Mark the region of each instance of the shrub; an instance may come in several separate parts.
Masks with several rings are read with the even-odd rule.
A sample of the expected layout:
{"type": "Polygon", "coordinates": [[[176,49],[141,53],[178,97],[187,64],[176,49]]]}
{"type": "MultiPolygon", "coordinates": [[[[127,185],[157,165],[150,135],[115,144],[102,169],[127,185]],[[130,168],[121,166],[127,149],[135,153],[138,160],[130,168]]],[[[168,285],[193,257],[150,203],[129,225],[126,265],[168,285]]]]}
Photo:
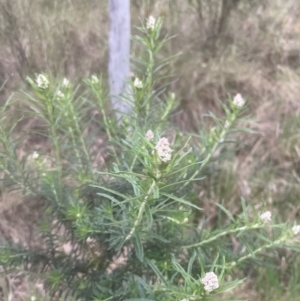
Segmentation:
{"type": "Polygon", "coordinates": [[[102,80],[95,75],[85,81],[86,91],[81,88],[74,88],[67,79],[55,80],[46,74],[37,75],[36,79],[27,78],[33,93],[27,93],[29,115],[38,119],[44,124],[39,133],[48,137],[51,147],[29,153],[21,157],[18,153],[23,137],[15,132],[16,125],[7,120],[7,110],[16,103],[9,101],[1,108],[0,136],[1,142],[1,165],[4,187],[20,190],[25,197],[38,196],[45,205],[45,211],[39,223],[39,244],[29,247],[9,242],[1,245],[0,262],[5,270],[20,266],[37,274],[53,298],[95,300],[217,300],[243,282],[250,264],[263,265],[272,265],[274,248],[289,248],[299,252],[299,243],[293,239],[299,232],[299,227],[273,222],[271,211],[257,212],[250,202],[241,199],[241,209],[234,215],[226,209],[226,200],[216,203],[217,216],[213,222],[205,219],[199,198],[199,188],[203,179],[211,177],[221,160],[234,151],[236,131],[241,130],[236,126],[246,102],[239,94],[222,106],[225,114],[224,121],[209,113],[216,125],[210,129],[202,129],[191,137],[170,127],[169,117],[176,112],[177,99],[174,94],[165,92],[166,73],[164,69],[168,64],[168,59],[156,61],[157,54],[168,38],[161,38],[160,32],[162,21],[151,19],[151,26],[140,27],[141,35],[133,38],[144,47],[143,59],[135,58],[139,72],[131,82],[122,100],[130,103],[133,109],[130,114],[117,121],[107,111],[107,97],[104,90],[102,80]],[[103,128],[109,141],[106,150],[109,154],[104,163],[97,160],[97,141],[103,128]]]}

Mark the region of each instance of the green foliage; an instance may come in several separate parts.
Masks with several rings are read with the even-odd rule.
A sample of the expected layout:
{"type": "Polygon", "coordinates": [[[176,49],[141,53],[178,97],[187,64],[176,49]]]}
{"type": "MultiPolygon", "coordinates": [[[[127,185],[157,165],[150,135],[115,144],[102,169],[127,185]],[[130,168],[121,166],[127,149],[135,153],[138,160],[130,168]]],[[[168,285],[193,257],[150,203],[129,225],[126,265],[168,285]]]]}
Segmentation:
{"type": "Polygon", "coordinates": [[[130,82],[122,100],[130,103],[133,109],[130,115],[116,121],[113,116],[107,113],[108,101],[101,79],[95,76],[85,80],[86,89],[73,87],[67,80],[55,80],[45,75],[38,75],[36,79],[26,78],[32,89],[32,93],[26,95],[29,102],[29,115],[42,121],[43,126],[39,133],[48,137],[51,147],[19,157],[18,150],[24,137],[19,135],[6,119],[9,108],[15,105],[9,101],[1,108],[0,138],[1,144],[1,170],[4,175],[3,184],[11,189],[19,189],[26,197],[37,196],[45,202],[45,211],[39,227],[41,238],[40,245],[35,247],[7,244],[0,246],[0,263],[6,269],[21,265],[28,270],[34,271],[44,281],[46,289],[56,298],[62,297],[84,300],[218,300],[244,281],[248,270],[258,266],[273,266],[275,248],[287,248],[299,253],[300,245],[294,239],[295,233],[287,223],[278,224],[263,216],[252,207],[251,202],[241,199],[240,212],[233,214],[226,207],[226,200],[217,200],[215,223],[205,219],[203,206],[198,197],[203,180],[213,177],[221,160],[234,150],[238,120],[243,112],[244,102],[240,94],[226,104],[221,104],[224,110],[224,121],[209,113],[216,126],[210,129],[202,129],[190,136],[171,127],[169,120],[176,108],[178,102],[174,94],[166,92],[165,70],[168,60],[157,62],[156,55],[167,39],[160,36],[162,20],[158,18],[152,28],[148,25],[140,28],[142,35],[133,38],[144,51],[141,58],[136,58],[137,69],[141,72],[130,82]],[[107,150],[109,154],[105,164],[98,161],[96,140],[104,136],[108,138],[107,150]],[[214,280],[207,286],[205,281],[210,275],[214,280]]]}

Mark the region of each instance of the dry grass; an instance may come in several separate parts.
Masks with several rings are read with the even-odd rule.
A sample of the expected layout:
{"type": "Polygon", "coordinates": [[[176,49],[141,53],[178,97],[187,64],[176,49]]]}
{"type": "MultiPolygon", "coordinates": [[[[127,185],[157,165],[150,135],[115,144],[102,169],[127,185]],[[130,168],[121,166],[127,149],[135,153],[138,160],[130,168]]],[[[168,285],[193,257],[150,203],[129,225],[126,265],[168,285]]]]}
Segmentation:
{"type": "MultiPolygon", "coordinates": [[[[139,25],[139,18],[143,19],[151,13],[155,16],[162,15],[165,19],[163,32],[177,35],[168,44],[164,51],[164,56],[182,53],[170,67],[170,72],[176,75],[176,81],[170,87],[182,100],[182,111],[174,120],[183,130],[196,131],[206,122],[201,116],[211,110],[218,115],[222,113],[217,101],[239,92],[248,100],[247,112],[255,121],[251,125],[258,134],[239,137],[246,143],[237,152],[232,166],[225,165],[215,182],[222,183],[213,187],[209,195],[199,194],[199,200],[208,203],[226,198],[227,205],[235,212],[238,198],[244,196],[259,205],[265,204],[276,213],[279,220],[300,220],[300,209],[298,200],[300,191],[300,139],[299,135],[300,105],[299,101],[300,89],[300,3],[295,0],[269,0],[263,1],[243,1],[233,10],[226,24],[226,29],[218,34],[217,28],[211,28],[216,17],[221,16],[218,0],[186,1],[132,1],[132,25],[139,25]],[[213,3],[213,18],[203,10],[201,20],[198,5],[201,1],[204,4],[213,3]]],[[[0,94],[2,100],[13,91],[24,87],[24,76],[42,71],[50,71],[55,75],[67,76],[75,82],[92,73],[106,73],[107,57],[107,33],[108,23],[106,2],[93,0],[83,1],[34,0],[30,1],[0,0],[0,87],[6,80],[5,93],[0,94]]],[[[289,254],[278,254],[278,270],[262,270],[259,276],[250,278],[237,294],[253,300],[268,300],[280,296],[273,300],[293,300],[293,289],[299,289],[299,285],[292,286],[293,279],[287,276],[287,270],[296,275],[299,282],[299,272],[290,262],[286,268],[282,263],[289,254]],[[264,277],[264,285],[258,282],[264,277]],[[286,285],[292,289],[285,290],[286,285]]],[[[1,204],[1,217],[0,231],[11,238],[26,237],[19,229],[24,229],[23,218],[18,219],[18,224],[9,221],[11,217],[19,217],[21,212],[27,212],[17,206],[28,206],[21,201],[18,195],[3,195],[1,204]]],[[[36,217],[25,217],[24,220],[32,220],[36,217]]]]}

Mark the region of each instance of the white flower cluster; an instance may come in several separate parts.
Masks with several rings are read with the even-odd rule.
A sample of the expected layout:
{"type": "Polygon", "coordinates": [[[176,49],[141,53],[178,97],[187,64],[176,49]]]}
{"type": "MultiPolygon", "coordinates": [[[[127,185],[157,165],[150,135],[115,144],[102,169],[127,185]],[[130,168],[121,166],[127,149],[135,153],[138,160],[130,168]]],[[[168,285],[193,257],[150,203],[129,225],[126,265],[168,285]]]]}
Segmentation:
{"type": "Polygon", "coordinates": [[[202,278],[200,282],[204,285],[204,287],[205,291],[210,292],[219,288],[219,283],[217,275],[213,272],[209,272],[207,273],[206,273],[204,278],[202,278]]]}
{"type": "Polygon", "coordinates": [[[32,159],[36,160],[37,159],[39,158],[39,155],[37,151],[34,151],[32,154],[32,159]]]}
{"type": "Polygon", "coordinates": [[[146,134],[146,139],[150,141],[153,141],[154,137],[154,135],[152,131],[153,130],[148,130],[146,134]]]}
{"type": "Polygon", "coordinates": [[[91,78],[91,83],[94,84],[98,84],[99,82],[99,80],[97,76],[96,75],[92,75],[91,78]]]}
{"type": "Polygon", "coordinates": [[[65,88],[68,88],[70,85],[70,83],[68,79],[66,78],[64,78],[62,84],[65,88]]]}
{"type": "Polygon", "coordinates": [[[134,84],[134,86],[138,89],[142,89],[143,88],[143,84],[141,80],[140,79],[136,77],[133,84],[134,84]]]}
{"type": "Polygon", "coordinates": [[[156,150],[159,157],[161,161],[165,162],[165,163],[171,160],[171,157],[172,149],[170,148],[168,139],[163,137],[162,139],[161,137],[155,147],[155,151],[156,150]]]}
{"type": "Polygon", "coordinates": [[[292,227],[292,232],[295,234],[293,235],[298,235],[300,232],[300,225],[296,225],[292,227]]]}
{"type": "Polygon", "coordinates": [[[260,219],[265,223],[269,222],[271,221],[271,217],[272,215],[270,211],[266,211],[266,212],[260,215],[260,219]]]}
{"type": "Polygon", "coordinates": [[[39,74],[36,79],[36,83],[38,87],[38,88],[43,89],[47,89],[49,86],[49,82],[47,78],[43,74],[39,74]]]}
{"type": "Polygon", "coordinates": [[[147,18],[146,28],[149,30],[153,31],[155,28],[156,20],[153,16],[149,16],[148,20],[147,18]]]}
{"type": "Polygon", "coordinates": [[[56,95],[58,100],[60,100],[65,98],[65,94],[61,91],[59,89],[56,95]]]}
{"type": "Polygon", "coordinates": [[[233,100],[233,104],[237,107],[241,108],[242,107],[245,105],[245,100],[242,96],[242,95],[238,93],[234,98],[233,100]]]}

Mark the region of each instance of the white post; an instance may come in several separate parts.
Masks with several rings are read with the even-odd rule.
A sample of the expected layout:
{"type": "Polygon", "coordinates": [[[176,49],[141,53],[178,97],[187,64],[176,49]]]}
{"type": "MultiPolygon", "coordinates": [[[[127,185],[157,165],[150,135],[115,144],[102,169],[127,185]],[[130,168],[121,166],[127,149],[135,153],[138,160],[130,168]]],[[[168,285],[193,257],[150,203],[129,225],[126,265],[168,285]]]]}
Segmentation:
{"type": "Polygon", "coordinates": [[[131,37],[130,22],[130,0],[109,0],[110,31],[109,32],[109,76],[110,92],[113,109],[117,111],[116,115],[118,119],[125,113],[125,114],[130,112],[131,107],[120,98],[119,95],[126,91],[126,82],[130,75],[130,41],[131,37]]]}

